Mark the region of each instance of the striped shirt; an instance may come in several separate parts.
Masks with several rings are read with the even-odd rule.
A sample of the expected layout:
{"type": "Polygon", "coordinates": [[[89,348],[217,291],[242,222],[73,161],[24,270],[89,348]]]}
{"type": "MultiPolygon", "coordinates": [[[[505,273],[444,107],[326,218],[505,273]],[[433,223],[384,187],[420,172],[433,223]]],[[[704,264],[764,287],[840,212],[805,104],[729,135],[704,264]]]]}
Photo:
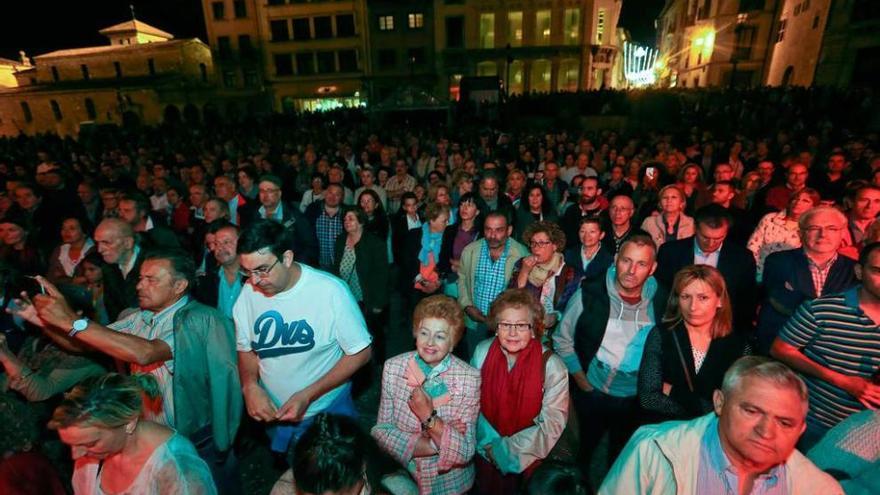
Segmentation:
{"type": "MultiPolygon", "coordinates": [[[[801,350],[805,356],[822,366],[839,373],[871,379],[880,366],[880,328],[859,307],[859,285],[841,293],[828,295],[803,303],[780,331],[779,338],[801,350]]],[[[819,427],[830,428],[857,412],[866,408],[846,391],[816,377],[802,375],[807,385],[810,396],[807,422],[819,427]]]]}

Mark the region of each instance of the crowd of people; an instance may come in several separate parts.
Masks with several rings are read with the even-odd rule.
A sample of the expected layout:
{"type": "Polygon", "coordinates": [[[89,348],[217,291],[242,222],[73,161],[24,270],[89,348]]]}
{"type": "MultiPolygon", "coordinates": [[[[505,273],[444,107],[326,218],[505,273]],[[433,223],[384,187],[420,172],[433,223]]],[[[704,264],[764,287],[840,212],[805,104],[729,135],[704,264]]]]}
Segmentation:
{"type": "Polygon", "coordinates": [[[442,494],[879,493],[880,476],[880,142],[870,128],[871,94],[825,90],[763,89],[732,92],[607,93],[544,96],[547,107],[571,100],[644,119],[647,110],[673,112],[670,128],[633,123],[631,131],[527,128],[528,110],[542,111],[536,95],[512,101],[501,112],[523,112],[516,130],[422,125],[373,127],[360,110],[199,127],[96,129],[76,140],[47,135],[0,139],[0,295],[0,493],[59,493],[230,494],[243,493],[239,456],[243,437],[268,448],[280,473],[272,495],[342,493],[442,494]],[[365,421],[354,400],[368,386],[380,386],[378,414],[365,421]],[[389,339],[412,341],[408,352],[389,356],[389,339]],[[607,476],[590,487],[591,465],[607,476]],[[73,455],[50,448],[60,438],[73,455]]]}

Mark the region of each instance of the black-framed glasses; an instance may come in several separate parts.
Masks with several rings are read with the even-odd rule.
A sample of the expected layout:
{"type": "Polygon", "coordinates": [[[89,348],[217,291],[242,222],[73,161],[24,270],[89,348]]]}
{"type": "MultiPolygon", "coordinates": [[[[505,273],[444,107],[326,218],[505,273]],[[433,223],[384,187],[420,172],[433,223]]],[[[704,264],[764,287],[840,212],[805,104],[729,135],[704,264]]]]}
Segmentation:
{"type": "Polygon", "coordinates": [[[273,268],[280,262],[280,258],[276,258],[276,261],[271,265],[267,267],[263,268],[258,268],[253,270],[239,269],[240,275],[248,280],[254,276],[261,279],[267,277],[273,268]]]}
{"type": "Polygon", "coordinates": [[[501,322],[497,322],[497,329],[500,331],[514,331],[520,333],[530,331],[532,328],[532,323],[523,323],[501,322]]]}

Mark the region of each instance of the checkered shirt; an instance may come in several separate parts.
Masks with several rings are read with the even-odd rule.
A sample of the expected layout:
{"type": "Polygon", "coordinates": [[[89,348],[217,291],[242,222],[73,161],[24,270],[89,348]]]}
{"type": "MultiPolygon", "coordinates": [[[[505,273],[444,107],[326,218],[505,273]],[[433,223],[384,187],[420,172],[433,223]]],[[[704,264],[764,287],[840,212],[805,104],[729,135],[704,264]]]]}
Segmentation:
{"type": "Polygon", "coordinates": [[[505,268],[510,246],[509,238],[506,243],[502,254],[497,261],[493,261],[489,252],[488,243],[484,241],[480,252],[480,256],[476,266],[474,281],[474,304],[480,311],[483,315],[488,315],[490,306],[494,299],[507,287],[507,280],[505,276],[505,268]]]}
{"type": "Polygon", "coordinates": [[[335,241],[343,230],[342,221],[341,222],[342,215],[338,213],[334,216],[327,215],[326,210],[322,209],[321,213],[317,218],[315,227],[318,240],[320,253],[319,260],[320,267],[326,269],[333,266],[334,260],[335,241]]]}
{"type": "Polygon", "coordinates": [[[808,257],[808,264],[814,286],[816,297],[821,297],[823,288],[829,274],[832,266],[836,262],[838,255],[836,254],[822,266],[820,266],[815,263],[808,257]]]}

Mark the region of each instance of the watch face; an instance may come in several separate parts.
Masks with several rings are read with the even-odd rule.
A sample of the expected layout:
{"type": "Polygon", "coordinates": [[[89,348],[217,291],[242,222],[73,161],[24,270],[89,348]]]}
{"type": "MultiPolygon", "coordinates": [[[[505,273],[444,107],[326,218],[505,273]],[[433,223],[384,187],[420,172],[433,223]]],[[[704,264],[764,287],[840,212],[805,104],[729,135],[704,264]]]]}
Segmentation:
{"type": "Polygon", "coordinates": [[[77,331],[81,331],[85,329],[88,325],[88,320],[86,319],[79,319],[81,320],[76,320],[73,325],[73,329],[77,331]]]}

